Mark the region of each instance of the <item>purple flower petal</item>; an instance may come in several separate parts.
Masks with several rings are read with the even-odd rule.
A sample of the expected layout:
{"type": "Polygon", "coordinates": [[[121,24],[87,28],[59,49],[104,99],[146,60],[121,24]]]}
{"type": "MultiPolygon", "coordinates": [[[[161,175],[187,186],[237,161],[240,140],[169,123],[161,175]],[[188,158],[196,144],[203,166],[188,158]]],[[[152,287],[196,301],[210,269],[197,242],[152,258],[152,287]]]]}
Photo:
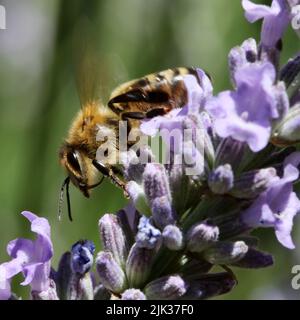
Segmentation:
{"type": "Polygon", "coordinates": [[[229,66],[231,77],[231,79],[234,85],[236,85],[236,81],[235,76],[236,71],[241,68],[257,61],[258,51],[257,45],[255,40],[253,38],[249,38],[243,42],[241,46],[237,46],[231,49],[228,56],[229,66]]]}
{"type": "Polygon", "coordinates": [[[11,294],[11,290],[9,278],[7,275],[6,264],[5,262],[4,264],[0,265],[0,300],[7,300],[10,298],[11,294]]]}
{"type": "Polygon", "coordinates": [[[171,110],[167,115],[163,116],[158,116],[151,119],[143,122],[140,127],[141,131],[145,134],[154,137],[162,128],[166,129],[170,129],[181,128],[182,118],[180,116],[183,111],[183,109],[182,109],[176,108],[178,109],[171,110]]]}
{"type": "Polygon", "coordinates": [[[206,102],[212,95],[213,88],[210,80],[206,73],[200,69],[196,69],[198,79],[193,75],[187,75],[183,76],[183,80],[187,89],[188,101],[186,105],[180,109],[179,108],[171,110],[170,112],[163,116],[158,116],[149,120],[143,121],[140,127],[141,130],[145,135],[154,136],[159,132],[166,145],[169,146],[169,149],[176,153],[182,153],[183,128],[183,122],[188,114],[199,114],[201,108],[203,108],[206,102]],[[175,143],[171,143],[170,137],[174,137],[175,143]]]}
{"type": "Polygon", "coordinates": [[[278,240],[282,245],[290,249],[294,249],[296,247],[295,246],[292,240],[291,235],[293,224],[293,219],[295,215],[299,212],[300,208],[300,202],[298,198],[295,193],[291,193],[289,200],[289,208],[284,213],[279,216],[276,222],[275,233],[278,240]]]}
{"type": "Polygon", "coordinates": [[[23,261],[23,263],[27,262],[31,258],[32,252],[34,249],[34,244],[32,240],[25,239],[21,238],[19,238],[9,242],[7,246],[7,252],[12,258],[16,258],[23,261]]]}
{"type": "Polygon", "coordinates": [[[200,80],[201,86],[199,84],[198,80],[192,75],[188,75],[184,76],[184,82],[187,89],[188,97],[188,102],[186,106],[187,108],[180,114],[191,113],[199,113],[200,109],[204,105],[206,100],[212,96],[213,88],[210,80],[204,71],[198,68],[197,69],[197,75],[200,80]]]}
{"type": "Polygon", "coordinates": [[[262,150],[267,144],[269,140],[271,132],[272,121],[281,117],[285,114],[287,106],[279,104],[286,99],[277,99],[280,91],[280,95],[286,95],[286,91],[282,92],[282,88],[274,85],[276,75],[274,66],[268,62],[264,63],[254,63],[237,69],[235,73],[235,79],[237,87],[236,91],[227,91],[221,92],[218,96],[211,99],[206,103],[206,108],[215,119],[215,126],[217,134],[224,138],[231,137],[236,140],[247,143],[252,151],[256,152],[262,150]]]}
{"type": "Polygon", "coordinates": [[[2,282],[4,287],[8,287],[11,278],[15,275],[20,272],[24,273],[25,280],[20,284],[24,286],[30,284],[32,291],[40,292],[45,291],[49,288],[50,264],[50,260],[53,254],[53,248],[50,236],[50,227],[48,221],[44,218],[40,218],[31,212],[25,211],[21,214],[31,222],[31,230],[37,234],[37,237],[35,241],[21,238],[16,239],[8,243],[7,248],[7,252],[13,259],[10,261],[1,265],[3,275],[5,271],[6,282],[2,282]]]}
{"type": "Polygon", "coordinates": [[[300,211],[300,201],[293,191],[293,182],[298,179],[299,173],[297,167],[300,162],[300,152],[295,152],[285,159],[284,165],[285,165],[283,178],[274,178],[268,189],[260,195],[256,201],[242,214],[242,221],[250,227],[273,227],[278,240],[282,245],[290,249],[295,248],[291,236],[294,216],[300,211]]]}
{"type": "Polygon", "coordinates": [[[268,47],[275,47],[277,43],[282,37],[285,30],[289,24],[292,17],[290,13],[290,9],[288,4],[286,0],[273,0],[271,7],[265,5],[261,5],[255,4],[248,0],[243,0],[242,5],[245,11],[245,15],[248,21],[252,23],[260,19],[264,19],[262,28],[261,37],[261,42],[263,46],[268,47]]]}
{"type": "Polygon", "coordinates": [[[274,1],[272,7],[268,7],[270,6],[256,4],[248,0],[242,0],[242,5],[245,11],[245,15],[248,21],[252,23],[257,21],[257,20],[270,16],[275,16],[279,14],[280,12],[280,6],[279,6],[277,1],[274,1]]]}

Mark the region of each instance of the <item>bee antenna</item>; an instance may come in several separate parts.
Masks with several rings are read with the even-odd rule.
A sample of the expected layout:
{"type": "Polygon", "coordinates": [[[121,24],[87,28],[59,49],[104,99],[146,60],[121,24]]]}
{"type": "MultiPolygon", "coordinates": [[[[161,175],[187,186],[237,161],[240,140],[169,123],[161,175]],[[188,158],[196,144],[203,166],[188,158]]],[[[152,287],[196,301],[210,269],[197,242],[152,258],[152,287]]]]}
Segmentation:
{"type": "Polygon", "coordinates": [[[61,220],[62,212],[62,208],[64,193],[65,188],[66,188],[66,192],[68,211],[68,216],[70,221],[73,221],[71,211],[71,205],[70,200],[69,189],[70,177],[67,177],[64,181],[61,187],[59,200],[58,215],[58,219],[61,220]]]}
{"type": "Polygon", "coordinates": [[[71,205],[69,191],[69,187],[70,179],[68,176],[68,179],[66,183],[66,194],[67,198],[68,214],[69,219],[72,223],[73,220],[71,210],[71,205]]]}

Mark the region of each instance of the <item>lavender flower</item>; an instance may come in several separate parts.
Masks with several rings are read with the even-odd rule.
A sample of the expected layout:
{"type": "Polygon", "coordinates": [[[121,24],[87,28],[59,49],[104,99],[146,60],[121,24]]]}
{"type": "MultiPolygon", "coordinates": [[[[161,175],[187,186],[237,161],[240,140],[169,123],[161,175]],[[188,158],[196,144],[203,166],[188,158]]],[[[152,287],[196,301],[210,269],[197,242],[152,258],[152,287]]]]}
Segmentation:
{"type": "Polygon", "coordinates": [[[278,42],[282,37],[284,32],[289,24],[291,17],[290,12],[290,8],[286,0],[273,0],[271,7],[265,5],[261,5],[255,4],[248,0],[243,0],[242,4],[245,11],[245,15],[248,21],[252,23],[260,19],[264,18],[261,34],[261,40],[263,45],[267,47],[275,47],[278,42]]]}
{"type": "Polygon", "coordinates": [[[176,226],[173,225],[169,225],[165,227],[162,234],[164,245],[171,250],[179,250],[183,248],[184,242],[183,235],[180,229],[176,226]]]}
{"type": "Polygon", "coordinates": [[[2,263],[4,264],[0,265],[0,300],[7,300],[9,299],[11,295],[11,292],[10,279],[17,273],[13,272],[10,274],[9,272],[12,268],[8,266],[7,267],[7,263],[2,263]]]}
{"type": "Polygon", "coordinates": [[[136,289],[129,289],[125,291],[124,292],[122,295],[122,300],[146,300],[146,296],[140,290],[136,289]]]}
{"type": "Polygon", "coordinates": [[[280,122],[274,127],[271,139],[273,143],[280,146],[281,145],[297,144],[300,140],[300,103],[298,103],[291,108],[281,122],[280,122]]]}
{"type": "MultiPolygon", "coordinates": [[[[145,122],[141,124],[141,129],[143,133],[150,136],[154,136],[163,129],[170,131],[177,129],[180,131],[182,130],[182,122],[186,115],[189,113],[199,112],[201,106],[205,104],[206,100],[212,96],[213,87],[209,78],[204,71],[200,69],[196,69],[197,76],[200,80],[199,83],[194,76],[188,75],[183,78],[184,83],[188,90],[188,101],[186,105],[181,109],[175,109],[169,113],[165,116],[159,116],[145,122]],[[201,87],[199,84],[200,81],[201,87]]],[[[169,143],[168,139],[165,140],[169,143]]]]}
{"type": "Polygon", "coordinates": [[[137,245],[133,245],[129,254],[126,264],[126,273],[129,284],[130,287],[137,288],[143,287],[148,278],[150,274],[152,265],[155,255],[155,251],[150,249],[140,247],[136,244],[137,245]]]}
{"type": "Polygon", "coordinates": [[[138,231],[136,237],[136,241],[137,245],[141,248],[153,249],[157,247],[158,247],[161,242],[161,234],[160,230],[154,227],[151,223],[149,219],[145,217],[141,217],[140,222],[139,220],[138,231]]]}
{"type": "Polygon", "coordinates": [[[182,297],[183,297],[187,290],[187,283],[180,276],[176,275],[172,275],[172,276],[160,278],[148,284],[145,289],[146,296],[154,300],[155,300],[178,299],[182,297]]]}
{"type": "Polygon", "coordinates": [[[152,211],[153,219],[156,225],[160,227],[163,227],[169,224],[174,224],[175,220],[175,213],[171,203],[171,197],[168,180],[164,167],[158,164],[153,164],[151,163],[146,165],[145,170],[143,176],[145,193],[149,202],[152,211]]]}
{"type": "Polygon", "coordinates": [[[32,291],[39,292],[44,292],[48,290],[50,285],[50,263],[53,253],[52,243],[50,237],[50,227],[48,222],[45,218],[40,218],[28,211],[25,211],[21,214],[31,222],[31,230],[37,234],[37,237],[35,241],[19,238],[10,242],[7,247],[7,251],[12,259],[11,261],[1,265],[2,291],[5,299],[9,294],[9,282],[12,277],[21,271],[26,279],[20,284],[25,286],[30,284],[32,291]]]}
{"type": "Polygon", "coordinates": [[[183,299],[200,300],[207,299],[216,296],[221,295],[230,291],[231,291],[236,284],[236,280],[231,277],[228,273],[221,273],[213,275],[213,277],[209,275],[205,275],[198,279],[190,282],[189,287],[186,293],[183,297],[183,299]]]}
{"type": "Polygon", "coordinates": [[[274,85],[276,75],[275,70],[272,64],[266,62],[243,67],[235,71],[235,78],[237,85],[236,91],[224,91],[207,103],[206,108],[216,119],[215,124],[217,133],[223,138],[230,137],[234,138],[235,140],[247,142],[251,150],[255,152],[262,150],[268,143],[271,133],[272,121],[281,117],[287,110],[287,105],[280,105],[280,101],[287,101],[286,93],[282,90],[281,85],[274,85]],[[282,95],[282,99],[277,98],[282,95]]]}
{"type": "Polygon", "coordinates": [[[228,192],[233,186],[234,176],[230,164],[225,164],[227,165],[217,167],[215,170],[213,170],[208,179],[208,184],[210,188],[214,193],[219,194],[224,194],[228,192]]]}
{"type": "Polygon", "coordinates": [[[216,226],[210,225],[210,224],[206,222],[202,222],[191,227],[191,228],[187,234],[187,249],[192,252],[200,252],[204,249],[217,242],[219,235],[219,228],[216,226]]]}
{"type": "Polygon", "coordinates": [[[267,190],[270,185],[277,176],[276,170],[273,168],[264,168],[266,169],[255,170],[246,172],[241,174],[234,182],[234,187],[230,190],[230,194],[237,198],[244,199],[253,199],[260,195],[263,192],[267,190]]]}
{"type": "Polygon", "coordinates": [[[260,195],[258,199],[242,214],[242,219],[244,223],[251,227],[255,227],[259,226],[264,227],[274,227],[278,241],[287,248],[292,249],[295,247],[291,238],[291,234],[294,216],[300,211],[300,201],[293,190],[293,182],[298,179],[299,173],[297,166],[300,162],[300,153],[296,153],[289,156],[285,161],[284,174],[282,178],[274,179],[268,189],[260,195]]]}
{"type": "Polygon", "coordinates": [[[124,265],[128,254],[128,247],[126,237],[123,231],[118,217],[114,215],[109,214],[105,214],[99,221],[99,226],[100,236],[105,250],[112,252],[114,258],[119,264],[124,265]]]}
{"type": "Polygon", "coordinates": [[[112,256],[110,252],[100,252],[97,257],[96,262],[98,274],[103,285],[109,290],[115,293],[119,293],[123,291],[126,286],[126,278],[124,273],[121,268],[116,262],[112,256]]]}
{"type": "Polygon", "coordinates": [[[167,163],[158,163],[147,145],[121,153],[123,174],[130,203],[116,214],[105,214],[99,221],[99,234],[103,250],[98,253],[95,261],[98,278],[91,272],[95,247],[90,241],[80,241],[74,244],[70,252],[63,253],[57,269],[50,269],[50,261],[53,251],[50,235],[50,227],[46,219],[40,218],[29,212],[22,213],[31,223],[31,228],[37,235],[37,240],[17,239],[9,243],[8,252],[12,259],[0,265],[0,300],[14,297],[10,285],[11,279],[21,271],[25,277],[24,285],[31,285],[31,299],[105,300],[110,299],[133,300],[158,299],[206,299],[229,292],[237,283],[234,273],[235,268],[259,269],[271,266],[274,260],[270,254],[259,250],[258,239],[249,234],[258,227],[273,227],[280,244],[291,249],[295,247],[291,237],[293,219],[300,210],[300,202],[294,190],[294,184],[299,181],[300,152],[295,152],[293,145],[300,141],[299,134],[300,121],[299,102],[299,54],[280,69],[278,44],[291,18],[291,4],[298,4],[298,0],[274,0],[271,7],[254,4],[247,0],[242,2],[249,21],[264,18],[259,47],[251,38],[231,50],[228,57],[230,73],[234,90],[222,92],[212,97],[213,88],[209,78],[201,69],[197,69],[197,77],[189,75],[177,79],[184,82],[187,95],[187,104],[181,109],[176,107],[167,114],[143,122],[139,129],[150,136],[160,133],[165,141],[169,158],[167,163]],[[213,266],[220,266],[227,272],[215,273],[213,266]],[[169,134],[172,130],[176,131],[175,137],[169,134]]]}
{"type": "MultiPolygon", "coordinates": [[[[203,111],[203,107],[208,99],[212,96],[213,87],[207,74],[202,69],[196,69],[196,76],[192,75],[187,75],[182,78],[187,89],[187,104],[180,109],[176,108],[170,111],[167,115],[156,117],[150,120],[144,121],[141,125],[141,130],[143,134],[153,137],[159,133],[166,145],[172,153],[183,156],[188,162],[189,160],[191,148],[193,153],[198,152],[199,147],[204,139],[204,146],[207,150],[205,151],[213,151],[209,144],[210,140],[206,138],[206,133],[202,127],[195,128],[195,126],[187,130],[185,123],[190,116],[198,117],[200,111],[203,111]],[[184,135],[188,133],[193,136],[192,144],[183,142],[188,140],[184,135]]],[[[192,164],[198,157],[192,157],[192,164]]],[[[203,116],[203,126],[205,126],[205,120],[203,116]]],[[[197,170],[201,173],[201,168],[197,170]]],[[[166,157],[169,158],[169,153],[166,157]]]]}
{"type": "Polygon", "coordinates": [[[79,241],[72,246],[71,253],[72,251],[71,265],[73,272],[78,273],[82,275],[86,273],[90,270],[93,263],[93,256],[95,249],[95,245],[90,241],[85,240],[87,241],[79,241]]]}
{"type": "Polygon", "coordinates": [[[235,242],[219,242],[210,248],[204,251],[203,255],[205,260],[212,264],[231,264],[240,260],[245,256],[248,250],[248,246],[242,241],[237,241],[235,242]]]}
{"type": "Polygon", "coordinates": [[[236,75],[236,71],[245,66],[248,66],[258,60],[258,52],[257,45],[255,40],[251,38],[249,38],[243,42],[241,46],[237,46],[232,49],[231,50],[228,56],[229,68],[231,75],[231,79],[233,84],[236,85],[236,81],[235,77],[236,75]]]}

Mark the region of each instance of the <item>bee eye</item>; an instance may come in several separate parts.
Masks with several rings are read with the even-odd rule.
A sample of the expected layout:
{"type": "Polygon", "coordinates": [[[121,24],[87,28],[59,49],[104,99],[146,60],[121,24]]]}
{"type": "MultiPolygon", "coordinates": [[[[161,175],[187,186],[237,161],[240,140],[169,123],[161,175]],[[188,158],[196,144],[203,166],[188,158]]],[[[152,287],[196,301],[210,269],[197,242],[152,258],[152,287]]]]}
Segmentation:
{"type": "Polygon", "coordinates": [[[81,169],[78,159],[77,154],[74,152],[70,152],[67,154],[67,158],[68,162],[73,169],[78,172],[81,173],[81,169]]]}

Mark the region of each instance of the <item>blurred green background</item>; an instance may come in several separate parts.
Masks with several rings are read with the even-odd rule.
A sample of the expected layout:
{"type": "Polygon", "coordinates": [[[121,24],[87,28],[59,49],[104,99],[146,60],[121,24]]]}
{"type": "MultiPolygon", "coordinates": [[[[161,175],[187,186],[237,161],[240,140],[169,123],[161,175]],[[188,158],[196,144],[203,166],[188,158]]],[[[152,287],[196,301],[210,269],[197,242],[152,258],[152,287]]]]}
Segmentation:
{"type": "MultiPolygon", "coordinates": [[[[126,203],[120,191],[107,182],[93,192],[91,199],[85,199],[79,191],[71,187],[74,222],[70,223],[65,215],[60,223],[57,218],[58,191],[65,176],[58,163],[57,153],[73,117],[80,107],[74,79],[72,60],[74,48],[72,40],[77,23],[84,16],[90,17],[95,43],[99,50],[99,65],[103,67],[101,89],[105,102],[112,88],[122,82],[156,71],[177,66],[199,66],[209,72],[214,80],[215,93],[230,87],[227,66],[227,55],[230,49],[250,36],[259,39],[260,23],[252,25],[245,20],[240,0],[148,0],[50,0],[46,1],[32,0],[1,0],[0,4],[5,6],[7,17],[7,30],[0,30],[0,134],[1,138],[0,177],[0,262],[7,261],[6,245],[9,240],[22,236],[30,236],[28,223],[19,213],[26,209],[48,218],[51,224],[55,251],[54,266],[56,266],[59,256],[81,237],[93,240],[99,249],[97,226],[98,219],[104,212],[115,212],[126,203]]],[[[294,238],[299,248],[291,252],[283,248],[276,240],[272,230],[260,230],[261,248],[273,253],[276,260],[275,266],[265,270],[237,270],[239,284],[235,290],[222,298],[231,299],[300,298],[300,293],[291,289],[291,267],[295,264],[300,264],[300,228],[296,226],[294,230],[294,238]]],[[[299,49],[299,41],[290,29],[284,40],[283,63],[299,49]]]]}

